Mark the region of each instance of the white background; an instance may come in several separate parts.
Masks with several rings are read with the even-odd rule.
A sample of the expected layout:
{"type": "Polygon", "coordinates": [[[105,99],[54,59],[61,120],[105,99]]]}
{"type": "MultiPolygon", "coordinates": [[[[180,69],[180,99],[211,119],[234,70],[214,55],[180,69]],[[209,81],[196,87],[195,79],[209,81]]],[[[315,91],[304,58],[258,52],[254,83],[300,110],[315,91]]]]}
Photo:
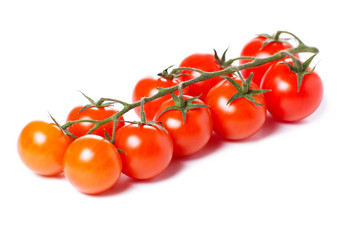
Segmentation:
{"type": "MultiPolygon", "coordinates": [[[[358,26],[360,19],[355,1],[186,1],[66,1],[24,1],[0,1],[0,65],[1,139],[0,182],[1,186],[0,209],[0,239],[250,239],[348,239],[360,239],[360,221],[359,92],[359,36],[358,26]],[[173,161],[165,173],[152,181],[136,182],[123,175],[113,188],[100,196],[90,196],[79,193],[62,177],[46,178],[35,175],[23,165],[17,154],[16,143],[21,129],[32,120],[49,120],[48,111],[63,124],[67,114],[74,106],[87,103],[77,90],[81,90],[94,98],[111,97],[131,102],[131,92],[137,80],[148,75],[155,75],[170,65],[177,64],[189,54],[197,52],[211,52],[213,48],[221,52],[230,46],[228,57],[238,57],[243,45],[258,33],[272,33],[278,30],[288,30],[299,36],[305,43],[319,48],[317,71],[324,81],[324,100],[317,112],[306,120],[293,124],[278,123],[270,117],[261,132],[246,141],[226,142],[215,136],[202,152],[186,159],[173,161]]],[[[128,120],[134,120],[136,114],[130,113],[125,116],[128,120]]]]}

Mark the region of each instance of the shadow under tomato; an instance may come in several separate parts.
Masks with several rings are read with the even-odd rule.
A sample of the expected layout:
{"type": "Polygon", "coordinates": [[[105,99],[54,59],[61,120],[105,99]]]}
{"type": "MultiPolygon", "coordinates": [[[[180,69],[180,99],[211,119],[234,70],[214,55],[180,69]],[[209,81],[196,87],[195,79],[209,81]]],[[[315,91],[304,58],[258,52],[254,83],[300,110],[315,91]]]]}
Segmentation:
{"type": "Polygon", "coordinates": [[[99,194],[92,195],[92,196],[99,197],[104,197],[116,195],[120,194],[125,191],[132,187],[132,179],[123,174],[122,173],[119,179],[111,188],[106,191],[99,194]]]}
{"type": "Polygon", "coordinates": [[[282,122],[281,122],[276,119],[269,113],[267,113],[267,117],[265,122],[262,128],[256,133],[252,136],[241,141],[246,142],[258,141],[263,139],[267,137],[272,135],[281,128],[282,122]]]}
{"type": "Polygon", "coordinates": [[[54,176],[48,176],[34,173],[34,175],[35,175],[40,178],[44,178],[48,179],[52,180],[50,179],[59,180],[64,180],[66,179],[63,172],[61,173],[60,173],[54,176]]]}
{"type": "Polygon", "coordinates": [[[207,144],[203,149],[196,153],[189,156],[181,157],[174,157],[173,161],[190,161],[203,158],[213,153],[220,148],[224,143],[224,142],[217,134],[213,132],[213,133],[207,144]]]}
{"type": "Polygon", "coordinates": [[[146,184],[149,183],[153,183],[157,182],[164,181],[172,177],[181,171],[184,167],[185,166],[183,162],[177,161],[173,159],[169,165],[165,170],[164,172],[163,172],[159,175],[151,179],[145,180],[130,179],[132,183],[142,183],[146,184]]]}

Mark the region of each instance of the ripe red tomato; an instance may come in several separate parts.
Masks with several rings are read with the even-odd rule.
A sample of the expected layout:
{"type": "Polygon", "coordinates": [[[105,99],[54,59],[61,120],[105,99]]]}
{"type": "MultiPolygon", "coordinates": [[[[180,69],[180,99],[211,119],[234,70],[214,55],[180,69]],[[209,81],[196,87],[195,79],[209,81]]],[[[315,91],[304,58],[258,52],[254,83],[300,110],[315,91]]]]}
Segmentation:
{"type": "MultiPolygon", "coordinates": [[[[322,101],[323,93],[323,86],[320,77],[314,72],[304,75],[301,86],[298,92],[297,78],[296,74],[291,71],[287,65],[277,63],[271,66],[264,76],[261,88],[266,89],[270,89],[271,91],[265,93],[265,101],[269,112],[276,118],[282,121],[292,122],[306,118],[316,110],[322,101]]],[[[290,64],[293,64],[289,61],[290,64]]]]}
{"type": "Polygon", "coordinates": [[[120,149],[126,152],[124,153],[120,153],[123,163],[123,173],[132,178],[141,180],[153,178],[164,171],[170,163],[173,153],[173,144],[170,135],[164,131],[152,125],[143,125],[131,124],[117,130],[115,137],[115,146],[120,149]]]}
{"type": "Polygon", "coordinates": [[[121,174],[122,166],[120,155],[115,147],[107,140],[100,136],[88,134],[77,139],[68,147],[64,157],[64,172],[65,176],[75,188],[77,188],[80,192],[88,194],[98,194],[112,187],[117,181],[121,174]]]}
{"type": "MultiPolygon", "coordinates": [[[[219,135],[228,140],[240,140],[251,136],[261,129],[266,119],[266,111],[265,102],[263,94],[253,95],[256,102],[264,106],[258,106],[243,97],[233,101],[227,105],[227,103],[230,99],[237,91],[227,80],[224,80],[210,90],[206,98],[206,104],[210,106],[214,124],[214,131],[219,135]]],[[[249,89],[258,89],[256,84],[252,83],[249,89]]],[[[242,85],[241,81],[236,78],[232,78],[241,85],[242,85]]]]}
{"type": "MultiPolygon", "coordinates": [[[[67,118],[67,122],[72,121],[87,119],[92,120],[104,120],[119,112],[111,107],[91,107],[84,110],[80,112],[80,110],[85,106],[79,106],[72,109],[67,118]]],[[[71,133],[73,133],[76,137],[80,137],[85,135],[94,125],[93,123],[86,122],[82,122],[71,125],[68,129],[71,133]]],[[[102,125],[93,132],[91,133],[105,138],[105,129],[111,138],[112,137],[113,127],[113,122],[109,122],[102,125]]],[[[124,126],[124,122],[118,121],[116,125],[116,129],[118,129],[123,126],[124,126]]],[[[117,120],[125,120],[122,116],[117,120]]]]}
{"type": "MultiPolygon", "coordinates": [[[[165,88],[172,87],[180,83],[180,80],[175,78],[171,80],[161,77],[157,78],[150,77],[146,77],[138,81],[133,91],[132,99],[134,103],[135,102],[140,101],[144,97],[149,97],[154,95],[158,93],[158,87],[165,88]]],[[[146,121],[151,121],[153,118],[157,110],[160,106],[162,102],[171,98],[170,94],[164,96],[147,103],[144,105],[144,109],[146,116],[146,121]]],[[[134,109],[138,116],[140,116],[141,109],[142,108],[138,107],[134,109]]],[[[185,95],[189,88],[185,88],[181,90],[185,95]]]]}
{"type": "MultiPolygon", "coordinates": [[[[264,43],[268,39],[262,36],[258,36],[246,44],[243,48],[240,56],[244,56],[261,58],[265,58],[275,54],[280,51],[292,48],[291,44],[280,42],[271,42],[266,45],[261,49],[264,43]]],[[[252,71],[253,75],[252,81],[259,86],[260,86],[262,78],[266,71],[274,62],[271,62],[254,68],[250,68],[242,70],[241,72],[244,78],[248,78],[252,71]]],[[[243,64],[253,61],[251,60],[241,59],[239,64],[243,64]]],[[[295,57],[299,57],[298,54],[294,54],[295,57]]]]}
{"type": "MultiPolygon", "coordinates": [[[[154,120],[160,121],[165,127],[169,133],[172,138],[174,146],[174,155],[179,157],[186,156],[193,154],[201,150],[208,142],[212,134],[213,126],[211,114],[209,108],[205,107],[196,108],[188,110],[186,114],[186,120],[183,124],[183,117],[182,113],[178,110],[171,110],[166,112],[161,115],[162,111],[171,106],[175,105],[173,99],[169,99],[162,104],[155,115],[154,120]]],[[[201,100],[197,99],[192,102],[192,104],[204,104],[201,100]]],[[[185,100],[192,98],[192,97],[184,95],[185,100]]]]}
{"type": "MultiPolygon", "coordinates": [[[[208,72],[214,72],[222,70],[221,66],[219,64],[215,59],[214,55],[205,53],[205,54],[196,53],[191,55],[187,57],[180,63],[179,67],[189,67],[194,68],[208,72]]],[[[204,101],[206,96],[210,89],[218,83],[224,79],[221,77],[215,77],[204,81],[193,84],[189,86],[189,91],[188,95],[195,96],[199,96],[201,95],[200,99],[204,101]]],[[[197,72],[189,70],[185,70],[180,73],[183,74],[187,74],[180,77],[180,81],[187,81],[197,77],[201,74],[197,72]]]]}
{"type": "Polygon", "coordinates": [[[52,123],[48,123],[41,121],[33,121],[26,125],[20,134],[17,146],[19,155],[24,164],[33,171],[38,174],[48,176],[53,176],[63,172],[63,155],[73,139],[67,135],[66,136],[59,127],[52,123]]]}

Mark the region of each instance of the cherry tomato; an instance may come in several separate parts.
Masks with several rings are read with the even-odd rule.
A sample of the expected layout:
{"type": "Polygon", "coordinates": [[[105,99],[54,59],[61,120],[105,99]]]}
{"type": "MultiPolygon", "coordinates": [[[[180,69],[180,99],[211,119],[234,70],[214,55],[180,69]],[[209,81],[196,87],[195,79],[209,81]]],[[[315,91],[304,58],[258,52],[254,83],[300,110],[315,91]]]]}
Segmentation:
{"type": "MultiPolygon", "coordinates": [[[[314,72],[305,75],[302,81],[299,91],[298,92],[297,78],[296,74],[290,71],[289,67],[286,65],[277,63],[271,66],[264,76],[261,88],[266,89],[270,89],[271,91],[265,93],[265,101],[269,112],[278,120],[290,122],[297,121],[305,118],[312,114],[318,107],[322,101],[323,93],[323,86],[320,77],[314,72]]],[[[291,64],[291,61],[286,61],[291,64]]]]}
{"type": "MultiPolygon", "coordinates": [[[[79,106],[72,109],[67,118],[67,122],[72,121],[87,119],[92,120],[104,120],[119,112],[111,107],[91,107],[84,110],[80,112],[83,106],[79,106]]],[[[80,137],[85,135],[94,125],[93,123],[86,122],[82,122],[71,125],[68,129],[71,133],[73,133],[76,137],[80,137]]],[[[91,133],[105,138],[105,129],[111,138],[112,137],[113,127],[113,121],[102,125],[93,132],[91,133]]],[[[123,126],[124,126],[124,122],[119,121],[125,119],[121,116],[118,120],[119,120],[116,125],[116,129],[118,129],[123,126]]]]}
{"type": "Polygon", "coordinates": [[[121,174],[122,166],[120,155],[115,147],[107,140],[100,136],[88,134],[77,139],[68,147],[64,157],[64,171],[65,177],[69,180],[71,184],[81,192],[87,194],[98,194],[112,187],[117,181],[121,174]]]}
{"type": "MultiPolygon", "coordinates": [[[[246,44],[243,48],[240,56],[244,56],[261,58],[265,58],[275,54],[280,51],[292,48],[291,44],[280,42],[271,42],[266,45],[261,49],[266,38],[262,36],[258,36],[246,44]]],[[[248,78],[252,71],[254,73],[252,81],[259,86],[260,86],[262,78],[266,71],[274,62],[271,62],[254,68],[250,68],[242,70],[241,72],[244,78],[248,78]]],[[[241,59],[239,64],[244,64],[252,61],[251,60],[241,59]]],[[[298,54],[294,54],[295,57],[299,57],[298,54]]]]}
{"type": "MultiPolygon", "coordinates": [[[[227,105],[227,103],[230,99],[237,91],[227,80],[224,80],[210,90],[206,98],[206,104],[210,106],[214,124],[214,131],[219,135],[228,140],[240,140],[251,136],[257,132],[264,125],[266,118],[266,111],[265,102],[263,94],[253,95],[256,102],[264,106],[258,106],[243,97],[233,101],[227,105]]],[[[256,84],[252,83],[249,89],[258,89],[256,84]]],[[[241,85],[242,85],[241,81],[236,78],[232,78],[241,85]]]]}
{"type": "Polygon", "coordinates": [[[17,146],[19,155],[24,164],[33,171],[38,174],[48,176],[53,176],[63,172],[63,155],[73,139],[64,133],[59,127],[52,123],[48,123],[41,121],[33,121],[26,125],[20,134],[17,146]]]}
{"type": "MultiPolygon", "coordinates": [[[[173,99],[169,99],[162,104],[155,115],[154,120],[160,121],[165,127],[171,136],[173,141],[174,147],[174,155],[179,157],[186,156],[193,154],[201,150],[208,142],[212,134],[213,126],[211,114],[209,108],[205,107],[196,108],[188,110],[186,114],[186,119],[184,124],[182,112],[178,110],[171,110],[164,113],[160,115],[161,112],[167,108],[175,105],[173,99]]],[[[197,99],[192,102],[192,104],[204,104],[204,102],[198,99],[197,99]]],[[[192,97],[184,95],[185,100],[192,98],[192,97]]]]}
{"type": "MultiPolygon", "coordinates": [[[[134,103],[140,100],[144,97],[149,97],[154,95],[158,93],[158,87],[165,88],[171,87],[176,85],[180,83],[180,80],[175,78],[171,80],[161,77],[157,78],[150,77],[146,77],[138,81],[133,91],[132,99],[134,103]]],[[[147,103],[144,105],[144,109],[146,116],[146,121],[151,121],[162,102],[166,100],[171,98],[170,94],[164,96],[147,103]]],[[[142,108],[138,107],[134,109],[138,116],[140,116],[141,109],[142,108]]],[[[181,90],[185,95],[189,88],[185,88],[181,90]]]]}
{"type": "Polygon", "coordinates": [[[115,137],[115,146],[119,149],[125,151],[124,153],[120,153],[123,163],[123,173],[132,178],[141,180],[153,178],[164,171],[170,163],[173,153],[173,144],[170,135],[164,131],[152,125],[143,125],[131,124],[117,130],[115,137]]]}
{"type": "MultiPolygon", "coordinates": [[[[214,55],[205,53],[205,54],[196,53],[191,55],[187,57],[180,63],[179,67],[189,67],[194,68],[208,72],[214,72],[222,70],[221,66],[219,64],[215,59],[214,55]]],[[[190,85],[188,94],[192,96],[199,96],[201,95],[200,99],[204,101],[206,96],[210,89],[218,83],[224,79],[221,77],[216,77],[200,82],[190,85]]],[[[180,73],[185,75],[181,76],[180,79],[182,81],[187,81],[197,77],[201,74],[197,72],[189,70],[185,70],[180,73]]]]}

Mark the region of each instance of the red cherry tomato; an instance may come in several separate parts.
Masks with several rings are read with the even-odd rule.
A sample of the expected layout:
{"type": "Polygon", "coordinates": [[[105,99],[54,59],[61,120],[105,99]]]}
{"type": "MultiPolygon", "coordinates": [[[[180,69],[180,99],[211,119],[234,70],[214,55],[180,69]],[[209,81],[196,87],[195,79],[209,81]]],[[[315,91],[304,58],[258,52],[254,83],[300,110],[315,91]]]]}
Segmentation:
{"type": "MultiPolygon", "coordinates": [[[[87,119],[92,120],[104,120],[119,112],[111,107],[91,107],[80,112],[83,106],[78,106],[71,110],[67,118],[67,122],[72,121],[87,119]]],[[[71,125],[68,129],[71,133],[73,133],[76,137],[80,137],[86,135],[87,133],[95,124],[87,122],[82,122],[71,125]]],[[[91,133],[105,138],[105,129],[111,138],[112,137],[113,127],[113,121],[102,125],[93,132],[91,133]]],[[[118,121],[116,125],[116,129],[118,129],[123,126],[124,126],[124,122],[118,121]]],[[[125,120],[122,116],[117,120],[125,120]]]]}
{"type": "MultiPolygon", "coordinates": [[[[134,103],[140,100],[144,97],[149,97],[154,95],[158,93],[158,87],[165,88],[172,87],[180,83],[180,80],[176,79],[169,80],[165,78],[161,77],[157,78],[150,77],[146,77],[138,81],[133,91],[132,99],[134,103]]],[[[170,93],[164,96],[147,103],[144,105],[144,109],[146,116],[146,121],[151,121],[153,118],[157,110],[160,106],[162,102],[171,98],[170,93]]],[[[138,107],[134,109],[138,116],[140,116],[141,109],[142,108],[138,107]]],[[[188,87],[181,90],[185,95],[188,91],[188,87]]]]}
{"type": "MultiPolygon", "coordinates": [[[[261,49],[266,38],[262,36],[258,36],[246,44],[242,50],[240,56],[244,56],[261,58],[265,58],[275,54],[280,51],[292,48],[291,44],[280,42],[271,42],[266,45],[261,49]]],[[[274,62],[264,64],[258,67],[245,69],[241,71],[244,78],[248,78],[252,72],[254,73],[252,81],[259,86],[260,86],[262,78],[266,71],[274,62]]],[[[241,59],[239,64],[244,64],[252,61],[251,60],[241,59]]],[[[298,54],[294,54],[295,57],[298,57],[298,54]]]]}
{"type": "MultiPolygon", "coordinates": [[[[211,114],[209,109],[205,107],[197,108],[188,110],[186,116],[186,120],[183,124],[183,117],[182,113],[178,110],[171,110],[164,113],[159,117],[158,117],[161,112],[167,108],[175,105],[173,99],[169,99],[162,104],[155,115],[154,120],[160,121],[165,127],[171,136],[174,144],[174,155],[179,157],[186,156],[193,154],[201,150],[208,142],[212,134],[213,125],[212,120],[211,114]]],[[[204,104],[201,100],[197,99],[191,103],[195,104],[204,104]]],[[[184,95],[185,100],[192,98],[192,97],[184,95]]]]}
{"type": "Polygon", "coordinates": [[[70,145],[65,154],[64,159],[64,172],[65,176],[75,188],[77,188],[80,192],[88,194],[98,194],[112,187],[117,181],[121,174],[122,166],[120,155],[115,147],[107,140],[99,136],[90,134],[81,137],[77,139],[70,145]]]}
{"type": "Polygon", "coordinates": [[[54,124],[41,121],[34,121],[26,125],[20,134],[17,146],[19,155],[24,164],[33,171],[38,174],[48,176],[53,176],[63,172],[63,157],[72,140],[72,138],[64,134],[62,130],[54,124]]]}
{"type": "MultiPolygon", "coordinates": [[[[206,98],[206,104],[210,106],[214,124],[214,131],[219,135],[228,140],[237,140],[244,139],[251,136],[261,129],[266,119],[266,108],[263,94],[253,95],[256,102],[264,106],[258,106],[243,97],[235,100],[227,105],[227,103],[230,99],[237,91],[227,80],[223,80],[223,81],[211,89],[206,98]]],[[[257,85],[252,83],[249,89],[258,89],[257,85]]],[[[241,80],[233,78],[237,82],[242,85],[241,80]]]]}
{"type": "Polygon", "coordinates": [[[131,124],[117,130],[115,137],[115,146],[119,149],[125,151],[125,153],[120,153],[123,163],[123,173],[132,178],[144,180],[145,179],[150,179],[158,175],[164,171],[170,163],[173,153],[173,144],[170,135],[164,131],[154,126],[148,125],[143,125],[131,124]]]}
{"type": "MultiPolygon", "coordinates": [[[[271,66],[264,76],[261,88],[266,89],[270,89],[271,91],[265,93],[265,101],[269,112],[276,118],[282,121],[292,122],[300,120],[305,118],[312,114],[318,107],[322,101],[323,93],[323,86],[320,77],[314,72],[305,75],[299,90],[298,92],[297,78],[296,74],[290,71],[289,67],[286,65],[277,63],[271,66]]],[[[289,61],[290,64],[293,64],[289,61]]]]}
{"type": "MultiPolygon", "coordinates": [[[[205,54],[196,53],[191,55],[187,57],[180,63],[180,67],[187,67],[194,68],[208,72],[214,72],[222,70],[221,66],[219,64],[215,59],[214,55],[205,53],[205,54]]],[[[215,77],[204,81],[193,84],[189,86],[189,95],[194,96],[199,96],[201,95],[200,99],[204,101],[207,94],[210,89],[218,83],[224,79],[221,77],[215,77]]],[[[185,70],[180,73],[185,75],[181,76],[180,79],[182,81],[187,81],[197,77],[201,74],[197,72],[189,70],[185,70]]]]}

